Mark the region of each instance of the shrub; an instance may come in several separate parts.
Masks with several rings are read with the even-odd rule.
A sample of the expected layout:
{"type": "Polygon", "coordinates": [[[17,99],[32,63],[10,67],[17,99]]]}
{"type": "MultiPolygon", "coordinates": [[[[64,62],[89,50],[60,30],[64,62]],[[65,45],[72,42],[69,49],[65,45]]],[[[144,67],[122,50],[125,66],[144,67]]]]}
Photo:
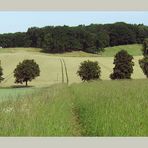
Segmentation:
{"type": "Polygon", "coordinates": [[[19,63],[14,71],[14,76],[16,79],[15,78],[15,83],[19,83],[23,84],[21,83],[25,82],[27,87],[28,84],[28,81],[32,81],[36,77],[40,75],[40,71],[39,66],[34,60],[25,60],[21,63],[19,63]]]}
{"type": "Polygon", "coordinates": [[[130,79],[131,77],[132,72],[133,74],[133,69],[134,63],[132,62],[133,58],[134,57],[130,55],[126,52],[128,51],[123,50],[119,51],[115,56],[113,65],[114,63],[115,65],[114,69],[113,67],[113,72],[110,76],[110,78],[114,80],[115,79],[130,79]]]}
{"type": "Polygon", "coordinates": [[[81,77],[82,81],[87,81],[91,80],[100,79],[101,71],[101,70],[100,66],[99,66],[97,61],[93,62],[94,61],[88,61],[90,60],[86,61],[85,61],[81,63],[78,72],[77,70],[77,74],[81,77]]]}
{"type": "Polygon", "coordinates": [[[146,76],[148,79],[148,56],[144,57],[142,58],[144,59],[139,60],[139,64],[143,72],[146,76]]]}
{"type": "Polygon", "coordinates": [[[142,51],[144,56],[148,56],[148,38],[144,40],[143,45],[142,51]]]}
{"type": "Polygon", "coordinates": [[[145,39],[143,43],[143,49],[142,47],[143,57],[144,55],[143,59],[141,59],[139,60],[139,64],[143,72],[146,76],[148,79],[148,39],[145,39]]]}

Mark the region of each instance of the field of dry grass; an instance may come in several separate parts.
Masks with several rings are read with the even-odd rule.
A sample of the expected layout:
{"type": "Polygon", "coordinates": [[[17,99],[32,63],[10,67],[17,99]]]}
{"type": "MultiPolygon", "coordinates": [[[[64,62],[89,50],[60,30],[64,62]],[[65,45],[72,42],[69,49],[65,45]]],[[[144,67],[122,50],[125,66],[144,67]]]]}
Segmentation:
{"type": "MultiPolygon", "coordinates": [[[[75,56],[70,56],[71,52],[70,54],[69,52],[69,57],[67,53],[66,53],[59,56],[58,54],[53,54],[55,55],[48,54],[41,52],[40,53],[41,49],[27,48],[13,48],[15,49],[11,48],[7,49],[1,49],[0,54],[0,58],[1,62],[4,72],[4,76],[5,80],[1,83],[1,86],[6,87],[12,86],[15,85],[14,82],[13,71],[18,63],[24,60],[25,59],[33,59],[39,64],[41,72],[39,77],[32,81],[29,85],[39,87],[48,86],[57,83],[61,83],[62,81],[62,77],[64,77],[64,82],[66,82],[66,72],[64,68],[63,71],[63,75],[65,76],[62,76],[62,69],[60,59],[62,59],[65,61],[67,72],[69,83],[81,82],[80,78],[78,77],[76,73],[81,62],[88,59],[94,61],[98,61],[101,68],[102,73],[101,74],[101,79],[105,80],[109,80],[109,76],[112,71],[113,66],[113,57],[106,57],[95,55],[90,54],[81,52],[81,56],[78,56],[80,52],[74,53],[72,54],[75,56]]],[[[142,71],[139,66],[138,61],[142,56],[134,56],[134,60],[135,64],[134,68],[134,72],[132,76],[133,79],[138,79],[145,78],[145,77],[142,71]]],[[[130,50],[132,49],[128,47],[130,50]]],[[[135,47],[135,45],[132,46],[135,47]]],[[[138,47],[136,50],[137,51],[138,47]]]]}

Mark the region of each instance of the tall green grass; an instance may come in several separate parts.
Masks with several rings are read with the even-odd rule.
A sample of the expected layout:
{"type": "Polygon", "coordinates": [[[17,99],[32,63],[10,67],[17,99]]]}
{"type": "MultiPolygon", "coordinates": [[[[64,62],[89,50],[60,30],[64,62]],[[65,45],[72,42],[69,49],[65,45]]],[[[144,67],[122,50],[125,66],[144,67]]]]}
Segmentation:
{"type": "Polygon", "coordinates": [[[29,96],[16,96],[16,100],[11,100],[3,102],[0,105],[0,135],[3,136],[66,136],[79,135],[79,131],[75,125],[75,119],[73,115],[73,104],[71,100],[71,97],[68,90],[66,86],[62,85],[58,85],[48,88],[43,88],[37,91],[32,92],[29,96]]]}
{"type": "Polygon", "coordinates": [[[124,80],[126,81],[102,81],[87,83],[79,84],[75,84],[71,86],[71,90],[75,98],[74,102],[78,112],[81,126],[84,130],[81,134],[85,136],[148,136],[148,80],[128,80],[130,81],[124,80]]]}
{"type": "Polygon", "coordinates": [[[73,84],[69,86],[65,84],[60,84],[45,88],[32,89],[32,90],[24,95],[20,92],[12,94],[9,96],[6,95],[6,101],[0,102],[0,136],[148,136],[148,82],[147,78],[142,80],[107,81],[100,81],[89,82],[78,84],[73,84]]]}
{"type": "Polygon", "coordinates": [[[13,88],[9,87],[11,88],[0,88],[0,102],[8,100],[16,100],[16,98],[21,98],[21,97],[29,95],[36,90],[38,90],[41,88],[35,88],[31,87],[25,88],[26,87],[18,88],[13,88]]]}

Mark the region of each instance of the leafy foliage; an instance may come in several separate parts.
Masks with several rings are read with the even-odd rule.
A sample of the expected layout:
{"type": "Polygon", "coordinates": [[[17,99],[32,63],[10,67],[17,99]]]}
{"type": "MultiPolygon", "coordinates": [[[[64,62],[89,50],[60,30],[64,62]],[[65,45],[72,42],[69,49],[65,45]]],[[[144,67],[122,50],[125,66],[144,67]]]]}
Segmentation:
{"type": "Polygon", "coordinates": [[[145,39],[143,43],[143,47],[142,52],[143,50],[143,57],[144,55],[143,59],[139,60],[139,64],[143,72],[146,76],[148,79],[148,39],[145,39]]]}
{"type": "Polygon", "coordinates": [[[144,59],[139,60],[139,62],[140,66],[143,71],[143,72],[146,76],[148,79],[148,56],[144,57],[142,58],[144,59]]]}
{"type": "Polygon", "coordinates": [[[110,43],[110,45],[113,46],[118,45],[122,45],[131,44],[136,42],[136,36],[135,32],[131,29],[130,29],[128,24],[124,23],[119,23],[121,22],[113,24],[110,28],[110,40],[111,38],[110,43]]]}
{"type": "Polygon", "coordinates": [[[104,48],[108,46],[109,46],[110,39],[109,35],[106,31],[102,30],[98,32],[100,33],[97,34],[96,41],[96,48],[97,52],[104,51],[104,48]]]}
{"type": "Polygon", "coordinates": [[[4,47],[34,47],[41,48],[45,51],[43,52],[56,53],[60,53],[73,51],[77,50],[78,52],[79,50],[92,53],[99,53],[99,52],[104,50],[105,47],[111,46],[122,45],[138,43],[143,43],[144,39],[148,37],[148,26],[144,26],[143,24],[135,25],[129,24],[122,22],[116,22],[118,23],[101,25],[99,24],[92,24],[87,26],[83,25],[75,26],[76,27],[62,26],[47,26],[42,28],[34,27],[29,28],[26,32],[9,33],[5,34],[0,34],[0,46],[4,47]]]}
{"type": "Polygon", "coordinates": [[[148,38],[144,40],[143,45],[143,50],[142,48],[143,54],[144,56],[148,56],[148,38]]]}
{"type": "Polygon", "coordinates": [[[15,78],[15,83],[19,83],[23,84],[21,83],[26,82],[26,86],[27,86],[27,82],[30,81],[31,81],[36,78],[36,77],[40,75],[40,71],[39,66],[34,60],[25,60],[21,63],[19,63],[14,71],[14,76],[16,79],[15,78]]]}
{"type": "Polygon", "coordinates": [[[86,61],[85,61],[81,63],[78,72],[77,70],[77,74],[81,77],[82,81],[87,81],[92,80],[99,79],[101,74],[101,70],[100,66],[99,66],[97,61],[93,62],[94,61],[88,61],[90,60],[86,61]]]}
{"type": "Polygon", "coordinates": [[[110,78],[114,80],[115,79],[130,79],[131,77],[132,72],[133,74],[133,69],[134,63],[132,62],[133,58],[133,56],[129,55],[126,50],[123,50],[119,51],[115,56],[113,65],[114,63],[115,65],[114,69],[113,67],[113,72],[110,76],[110,78]]]}

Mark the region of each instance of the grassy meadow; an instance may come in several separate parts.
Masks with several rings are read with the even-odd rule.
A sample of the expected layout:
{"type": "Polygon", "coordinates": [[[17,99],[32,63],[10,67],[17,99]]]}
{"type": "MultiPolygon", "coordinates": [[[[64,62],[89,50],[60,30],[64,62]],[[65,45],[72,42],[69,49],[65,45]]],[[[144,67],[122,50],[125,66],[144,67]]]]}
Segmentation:
{"type": "Polygon", "coordinates": [[[82,130],[81,134],[84,136],[148,136],[148,125],[147,127],[148,122],[147,117],[148,119],[148,92],[147,94],[148,86],[148,80],[134,80],[130,81],[124,80],[126,81],[105,81],[95,82],[80,84],[73,84],[70,89],[75,97],[74,101],[76,106],[77,114],[79,117],[79,122],[81,126],[82,130]]]}
{"type": "Polygon", "coordinates": [[[5,101],[0,104],[0,135],[3,136],[62,136],[79,135],[75,126],[74,116],[72,111],[73,105],[71,101],[71,99],[68,95],[68,91],[63,87],[65,86],[56,85],[56,86],[48,88],[41,88],[37,90],[32,90],[32,92],[28,95],[24,96],[20,95],[20,91],[16,94],[12,94],[12,99],[10,96],[8,101],[5,101]],[[15,97],[15,100],[12,100],[13,97],[15,97]]]}
{"type": "Polygon", "coordinates": [[[109,47],[105,48],[105,52],[102,52],[101,56],[107,57],[111,57],[115,56],[115,54],[121,50],[123,50],[123,49],[128,51],[128,53],[134,56],[140,56],[142,54],[141,49],[142,49],[142,45],[138,44],[135,44],[131,45],[123,45],[119,46],[109,47]]]}
{"type": "Polygon", "coordinates": [[[60,84],[38,89],[37,88],[33,90],[24,96],[20,93],[22,92],[12,93],[12,96],[6,96],[10,99],[0,103],[0,135],[3,136],[148,136],[148,128],[147,124],[148,112],[148,80],[135,80],[113,81],[109,81],[107,80],[103,81],[99,81],[89,82],[90,83],[73,84],[69,86],[65,84],[60,84]],[[11,99],[14,97],[16,99],[11,99]]]}
{"type": "MultiPolygon", "coordinates": [[[[130,54],[134,55],[134,63],[135,61],[134,72],[131,78],[136,79],[145,78],[145,77],[141,69],[140,69],[138,61],[141,57],[141,45],[135,44],[133,45],[126,45],[107,48],[106,47],[105,51],[102,55],[85,53],[80,51],[76,52],[66,53],[59,55],[61,54],[48,54],[41,52],[41,49],[29,48],[8,48],[0,49],[0,58],[2,66],[4,70],[4,76],[5,80],[0,84],[4,87],[6,87],[15,86],[14,82],[13,71],[18,63],[24,60],[25,59],[33,59],[39,64],[41,72],[40,77],[37,78],[30,83],[31,86],[40,87],[48,86],[57,83],[61,83],[62,81],[62,77],[64,77],[64,81],[66,82],[66,74],[64,69],[63,71],[63,75],[62,72],[61,59],[64,60],[66,66],[68,78],[69,80],[69,84],[75,83],[80,83],[81,81],[79,77],[78,77],[76,73],[81,62],[88,59],[94,61],[98,61],[100,65],[102,73],[101,79],[104,80],[109,80],[109,76],[112,71],[113,66],[113,55],[117,53],[119,50],[123,49],[127,49],[127,50],[130,54]]],[[[63,65],[64,67],[64,62],[63,65]]]]}
{"type": "Polygon", "coordinates": [[[136,44],[132,45],[128,45],[106,48],[104,53],[98,54],[91,54],[78,51],[69,53],[59,54],[51,54],[43,53],[41,49],[29,48],[14,48],[0,49],[0,58],[3,69],[5,80],[0,85],[0,136],[148,136],[148,92],[147,94],[148,86],[148,82],[139,66],[138,61],[142,57],[141,50],[141,45],[136,44]],[[134,68],[134,72],[132,76],[133,80],[127,80],[113,81],[109,80],[109,76],[112,71],[113,66],[113,57],[120,49],[127,49],[128,52],[133,55],[135,64],[134,68]],[[25,59],[34,59],[39,64],[41,72],[40,76],[31,82],[27,88],[14,84],[13,71],[18,63],[25,59]],[[98,61],[101,68],[101,80],[89,82],[82,82],[76,73],[81,62],[88,59],[94,61],[98,61]]]}

